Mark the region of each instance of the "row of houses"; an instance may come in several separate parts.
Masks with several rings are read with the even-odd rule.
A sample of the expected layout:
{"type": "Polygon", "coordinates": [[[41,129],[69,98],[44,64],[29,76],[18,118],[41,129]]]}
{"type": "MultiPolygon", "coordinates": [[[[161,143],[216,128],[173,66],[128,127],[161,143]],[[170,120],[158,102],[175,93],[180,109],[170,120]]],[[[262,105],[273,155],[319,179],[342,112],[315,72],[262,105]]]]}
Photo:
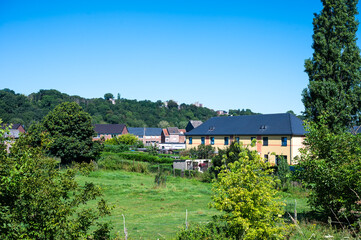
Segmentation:
{"type": "Polygon", "coordinates": [[[185,140],[185,129],[178,129],[177,127],[159,128],[146,128],[128,127],[123,124],[95,124],[94,129],[97,135],[93,140],[98,140],[102,138],[106,140],[114,137],[120,136],[124,134],[132,134],[138,137],[139,140],[146,146],[156,145],[161,149],[167,150],[174,149],[186,149],[185,140]]]}
{"type": "Polygon", "coordinates": [[[292,114],[287,113],[283,114],[274,114],[254,115],[240,116],[218,117],[213,117],[194,129],[186,133],[186,149],[197,147],[199,145],[211,145],[219,149],[227,148],[234,141],[239,142],[245,145],[250,145],[254,139],[256,142],[255,146],[250,148],[257,151],[261,157],[272,164],[277,164],[281,158],[286,158],[289,164],[295,164],[300,153],[299,150],[303,147],[303,143],[306,133],[303,126],[303,121],[292,114]]]}
{"type": "Polygon", "coordinates": [[[257,143],[250,149],[257,150],[261,157],[272,164],[277,164],[281,158],[286,158],[289,164],[295,164],[297,159],[300,154],[299,150],[303,147],[305,132],[302,121],[293,114],[285,113],[283,114],[272,114],[256,115],[217,117],[211,118],[203,123],[200,121],[190,121],[185,129],[179,129],[175,127],[169,127],[164,129],[158,128],[128,128],[122,124],[95,124],[95,130],[98,135],[96,139],[103,137],[106,139],[128,133],[136,135],[146,146],[153,145],[157,145],[161,149],[188,149],[196,147],[200,145],[210,145],[218,149],[222,149],[227,147],[233,142],[239,142],[245,145],[250,145],[253,140],[257,143]]]}
{"type": "MultiPolygon", "coordinates": [[[[213,117],[203,123],[200,121],[190,121],[184,130],[176,127],[160,128],[140,128],[128,127],[123,124],[95,124],[94,127],[97,135],[93,140],[98,140],[102,138],[107,139],[129,133],[135,135],[143,142],[145,146],[156,145],[161,149],[167,150],[172,149],[188,149],[196,147],[200,145],[210,145],[218,149],[222,149],[227,147],[233,142],[239,142],[245,145],[250,145],[253,140],[257,143],[251,148],[259,153],[261,157],[273,164],[277,164],[281,157],[286,158],[289,164],[295,164],[297,159],[300,154],[299,150],[303,147],[305,132],[303,125],[303,121],[292,114],[287,113],[283,114],[272,114],[222,117],[213,117]]],[[[9,136],[17,138],[21,132],[25,132],[24,128],[19,124],[14,124],[10,130],[9,136]]]]}

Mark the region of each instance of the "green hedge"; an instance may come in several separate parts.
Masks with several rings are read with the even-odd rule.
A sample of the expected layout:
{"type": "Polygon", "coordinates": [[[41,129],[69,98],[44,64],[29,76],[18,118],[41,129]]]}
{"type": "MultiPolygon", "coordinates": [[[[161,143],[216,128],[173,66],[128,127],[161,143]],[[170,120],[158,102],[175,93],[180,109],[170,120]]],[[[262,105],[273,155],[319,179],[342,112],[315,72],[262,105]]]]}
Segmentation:
{"type": "Polygon", "coordinates": [[[131,153],[126,152],[128,153],[122,152],[124,153],[118,153],[119,156],[125,159],[130,160],[141,161],[145,162],[162,163],[173,163],[173,160],[175,159],[170,158],[166,158],[164,157],[160,158],[156,156],[150,155],[146,153],[135,153],[137,152],[131,153]]]}
{"type": "Polygon", "coordinates": [[[102,151],[107,152],[120,153],[122,152],[129,151],[129,146],[123,144],[117,145],[113,145],[105,144],[104,146],[104,150],[102,151]]]}

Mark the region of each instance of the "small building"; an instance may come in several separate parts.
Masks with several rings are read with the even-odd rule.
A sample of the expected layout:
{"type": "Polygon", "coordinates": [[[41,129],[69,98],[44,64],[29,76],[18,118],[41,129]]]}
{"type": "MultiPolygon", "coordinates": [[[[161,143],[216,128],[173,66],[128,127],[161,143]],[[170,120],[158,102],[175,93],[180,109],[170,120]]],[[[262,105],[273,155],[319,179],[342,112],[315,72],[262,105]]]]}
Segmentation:
{"type": "Polygon", "coordinates": [[[128,132],[128,130],[125,124],[94,124],[94,129],[97,135],[97,136],[92,139],[94,140],[98,140],[102,138],[106,139],[105,140],[113,138],[113,137],[117,137],[121,135],[129,133],[128,132]]]}
{"type": "Polygon", "coordinates": [[[145,128],[133,127],[129,127],[128,129],[129,133],[134,135],[138,137],[138,139],[142,141],[145,146],[156,145],[158,146],[161,141],[162,128],[145,128]]]}
{"type": "Polygon", "coordinates": [[[184,143],[185,141],[185,129],[179,129],[176,127],[169,127],[164,129],[163,128],[161,135],[161,143],[184,143]]]}
{"type": "Polygon", "coordinates": [[[185,134],[186,130],[184,129],[179,129],[176,127],[169,127],[164,129],[163,128],[161,135],[161,142],[159,145],[159,149],[164,150],[170,150],[177,149],[177,150],[181,149],[185,149],[186,146],[185,141],[185,134]]]}
{"type": "Polygon", "coordinates": [[[10,126],[9,129],[9,133],[5,134],[5,137],[8,137],[12,139],[18,139],[21,133],[25,133],[25,131],[24,127],[20,124],[3,124],[2,123],[1,128],[4,129],[7,127],[5,126],[10,126]]]}
{"type": "Polygon", "coordinates": [[[175,169],[179,169],[182,171],[188,170],[192,170],[201,172],[205,172],[211,165],[211,159],[196,159],[194,160],[174,160],[173,163],[173,168],[175,169]]]}
{"type": "Polygon", "coordinates": [[[249,147],[254,138],[256,141],[256,145],[250,149],[257,150],[261,157],[272,164],[277,164],[281,157],[286,158],[289,164],[294,164],[295,157],[300,155],[299,149],[303,147],[304,138],[306,133],[303,126],[303,121],[292,114],[286,113],[284,114],[245,115],[241,116],[217,117],[211,118],[198,127],[186,133],[187,142],[185,147],[188,149],[196,147],[202,144],[207,145],[211,145],[216,148],[222,149],[228,147],[233,141],[240,142],[249,147]]]}

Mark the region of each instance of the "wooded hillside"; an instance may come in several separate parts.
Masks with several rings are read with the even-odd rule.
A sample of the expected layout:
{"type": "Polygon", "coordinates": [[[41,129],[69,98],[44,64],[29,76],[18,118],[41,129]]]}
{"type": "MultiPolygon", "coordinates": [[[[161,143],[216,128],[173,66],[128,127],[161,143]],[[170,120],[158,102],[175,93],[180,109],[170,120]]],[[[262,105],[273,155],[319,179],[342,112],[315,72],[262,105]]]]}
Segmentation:
{"type": "Polygon", "coordinates": [[[94,123],[121,123],[125,124],[129,127],[159,127],[176,126],[180,128],[184,128],[189,120],[200,120],[204,121],[216,115],[216,111],[203,107],[199,107],[182,103],[178,106],[176,102],[170,100],[167,107],[161,100],[154,102],[147,100],[140,101],[121,98],[116,99],[114,104],[110,101],[103,98],[86,99],[79,96],[73,96],[54,90],[41,90],[28,96],[17,93],[9,89],[0,90],[0,118],[7,123],[19,123],[26,126],[30,126],[32,122],[40,121],[49,111],[53,109],[59,104],[63,102],[76,102],[87,112],[91,115],[94,123]]]}

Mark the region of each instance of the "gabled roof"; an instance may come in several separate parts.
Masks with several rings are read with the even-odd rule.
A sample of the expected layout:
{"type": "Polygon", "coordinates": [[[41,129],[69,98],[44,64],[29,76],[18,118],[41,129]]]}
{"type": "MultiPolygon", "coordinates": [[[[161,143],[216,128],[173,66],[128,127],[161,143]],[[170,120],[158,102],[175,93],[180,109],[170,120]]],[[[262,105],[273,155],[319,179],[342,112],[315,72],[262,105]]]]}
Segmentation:
{"type": "Polygon", "coordinates": [[[147,128],[133,127],[129,127],[128,130],[129,133],[138,136],[144,136],[142,135],[149,136],[161,136],[162,129],[160,128],[147,128]]]}
{"type": "Polygon", "coordinates": [[[94,129],[97,134],[122,134],[123,131],[126,126],[125,124],[94,124],[94,129]]]}
{"type": "Polygon", "coordinates": [[[195,128],[196,128],[202,124],[204,122],[197,120],[190,120],[187,125],[186,127],[186,131],[188,132],[194,129],[195,128]]]}
{"type": "Polygon", "coordinates": [[[190,120],[189,123],[190,121],[190,125],[191,123],[194,128],[195,128],[201,125],[203,122],[198,120],[190,120]]]}
{"type": "Polygon", "coordinates": [[[168,127],[167,130],[169,135],[176,135],[180,133],[178,128],[176,127],[168,127]]]}
{"type": "Polygon", "coordinates": [[[301,135],[305,135],[305,131],[303,125],[303,121],[298,118],[292,114],[286,113],[281,114],[275,114],[253,115],[234,116],[226,117],[215,117],[211,118],[198,127],[185,134],[188,136],[213,135],[301,135]]]}
{"type": "Polygon", "coordinates": [[[3,129],[5,129],[6,126],[10,126],[11,125],[11,128],[8,129],[13,129],[13,130],[17,129],[21,126],[23,125],[20,124],[1,124],[0,128],[1,127],[3,129]]]}

